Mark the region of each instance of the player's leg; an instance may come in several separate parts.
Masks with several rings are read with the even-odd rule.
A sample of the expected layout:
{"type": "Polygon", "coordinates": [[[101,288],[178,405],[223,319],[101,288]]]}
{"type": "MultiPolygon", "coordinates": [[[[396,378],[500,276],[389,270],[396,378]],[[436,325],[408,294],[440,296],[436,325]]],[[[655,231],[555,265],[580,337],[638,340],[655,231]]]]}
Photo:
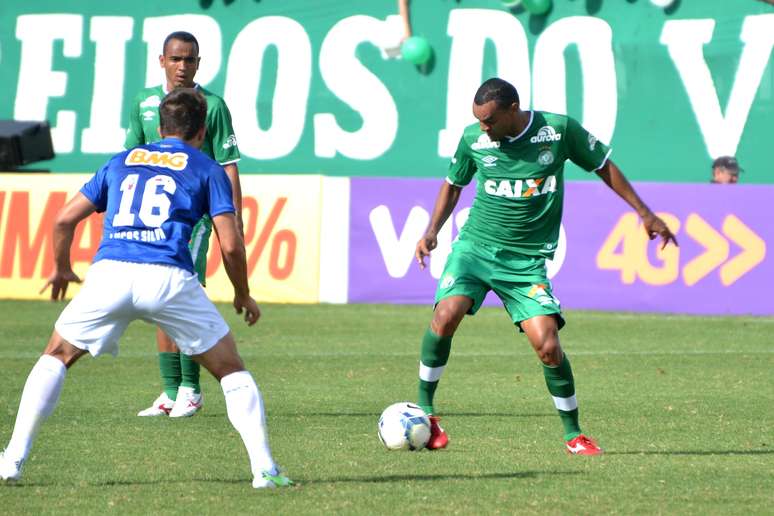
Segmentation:
{"type": "Polygon", "coordinates": [[[464,241],[459,241],[454,244],[452,252],[448,258],[435,295],[435,307],[430,327],[426,330],[422,340],[419,369],[418,404],[431,418],[431,438],[427,446],[429,450],[443,448],[448,445],[448,436],[439,424],[440,419],[435,413],[434,398],[442,374],[448,362],[453,335],[466,314],[474,314],[482,304],[488,289],[482,278],[482,273],[486,268],[485,257],[481,257],[475,247],[464,241]]]}
{"type": "Polygon", "coordinates": [[[174,342],[161,328],[157,328],[156,334],[158,354],[159,369],[162,381],[163,391],[153,402],[150,407],[140,411],[137,415],[143,417],[162,416],[169,415],[173,408],[182,379],[180,360],[180,353],[174,342]]]}
{"type": "Polygon", "coordinates": [[[556,314],[549,315],[538,315],[522,321],[521,326],[533,348],[542,362],[544,375],[547,387],[562,422],[564,430],[564,438],[568,451],[573,454],[592,455],[603,453],[595,442],[583,434],[579,422],[578,404],[575,394],[575,383],[569,359],[563,351],[560,344],[558,332],[559,328],[560,315],[556,314]]]}
{"type": "Polygon", "coordinates": [[[448,362],[453,335],[461,321],[471,308],[474,300],[466,296],[458,295],[441,299],[435,307],[430,325],[425,332],[422,339],[420,356],[419,373],[418,405],[428,414],[434,414],[433,400],[440,378],[448,362]]]}
{"type": "MultiPolygon", "coordinates": [[[[558,333],[564,324],[559,301],[553,294],[551,284],[546,275],[546,267],[544,258],[503,251],[498,256],[499,260],[494,269],[493,289],[502,301],[512,320],[527,336],[529,341],[542,363],[545,380],[550,394],[558,411],[564,430],[565,442],[572,442],[582,436],[578,420],[578,411],[573,374],[570,364],[561,347],[558,333]]],[[[568,444],[568,450],[574,453],[573,449],[568,444]]]]}
{"type": "MultiPolygon", "coordinates": [[[[191,416],[200,410],[203,404],[200,382],[200,365],[189,356],[180,352],[174,340],[159,327],[156,334],[160,374],[162,379],[163,391],[150,407],[139,412],[137,416],[157,416],[184,417],[191,416]],[[180,397],[178,404],[178,393],[180,397]]],[[[207,256],[212,228],[211,218],[204,216],[193,228],[189,245],[196,273],[202,286],[206,285],[206,270],[207,256]]]]}
{"type": "Polygon", "coordinates": [[[133,281],[130,268],[125,262],[103,260],[92,265],[78,294],[64,309],[55,323],[55,327],[44,353],[30,372],[23,391],[12,437],[0,463],[0,477],[12,478],[5,469],[9,463],[15,466],[19,477],[21,465],[26,458],[39,427],[55,408],[59,398],[67,369],[87,352],[95,356],[108,352],[115,355],[118,351],[118,340],[133,317],[130,286],[133,281]],[[109,290],[103,287],[110,283],[109,290]]]}
{"type": "Polygon", "coordinates": [[[418,403],[429,416],[431,424],[431,436],[426,447],[431,450],[445,448],[449,441],[448,435],[440,425],[440,417],[435,415],[434,402],[435,393],[442,374],[448,362],[453,334],[465,315],[473,305],[473,300],[465,296],[453,296],[442,299],[436,306],[430,326],[426,331],[422,340],[419,369],[418,403]]]}
{"type": "Polygon", "coordinates": [[[58,333],[54,331],[44,352],[32,369],[27,378],[22,394],[11,438],[5,450],[0,457],[0,479],[14,481],[20,478],[23,464],[29,455],[34,440],[41,425],[54,410],[59,400],[67,369],[79,359],[86,351],[77,348],[62,338],[58,333]]]}
{"type": "Polygon", "coordinates": [[[164,371],[162,367],[162,377],[165,383],[165,395],[169,395],[170,390],[174,391],[173,401],[167,413],[171,418],[190,417],[197,413],[203,405],[203,398],[200,387],[200,365],[189,356],[180,352],[173,339],[160,328],[157,329],[157,338],[161,351],[161,341],[164,340],[165,352],[160,352],[159,356],[165,355],[169,356],[169,370],[177,371],[177,376],[168,379],[164,377],[164,371]]]}
{"type": "Polygon", "coordinates": [[[208,370],[221,384],[225,396],[228,418],[242,438],[248,453],[254,478],[253,487],[273,487],[289,484],[289,480],[280,474],[270,453],[263,402],[260,392],[251,374],[245,369],[228,326],[194,277],[179,270],[170,274],[169,281],[174,288],[169,289],[173,294],[153,313],[153,318],[177,343],[182,353],[191,356],[208,370]]]}
{"type": "Polygon", "coordinates": [[[253,487],[259,488],[284,486],[293,483],[281,474],[272,457],[269,445],[264,406],[260,391],[251,374],[246,370],[236,349],[236,345],[230,331],[206,352],[193,357],[220,382],[225,397],[228,419],[240,435],[247,450],[254,478],[253,487]]]}

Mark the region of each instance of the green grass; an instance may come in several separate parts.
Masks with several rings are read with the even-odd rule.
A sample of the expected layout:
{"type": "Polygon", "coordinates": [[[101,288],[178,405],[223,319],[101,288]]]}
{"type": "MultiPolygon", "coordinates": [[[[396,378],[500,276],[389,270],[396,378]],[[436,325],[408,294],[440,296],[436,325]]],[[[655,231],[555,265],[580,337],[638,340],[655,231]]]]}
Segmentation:
{"type": "MultiPolygon", "coordinates": [[[[486,309],[464,322],[453,344],[451,359],[435,399],[452,441],[448,449],[438,452],[386,452],[376,438],[376,421],[381,410],[392,402],[415,399],[419,341],[431,315],[429,307],[266,305],[259,325],[249,329],[225,306],[221,307],[236,334],[242,355],[264,393],[274,456],[299,486],[277,491],[252,491],[247,457],[238,436],[228,423],[219,384],[206,377],[204,412],[188,420],[135,417],[160,391],[152,327],[138,321],[128,329],[118,358],[83,359],[69,371],[59,406],[41,430],[20,484],[0,487],[0,513],[7,514],[212,514],[376,514],[417,513],[443,514],[498,513],[599,514],[603,513],[756,514],[774,512],[774,387],[774,318],[722,318],[569,312],[561,340],[574,366],[583,427],[607,450],[602,457],[569,457],[563,450],[561,425],[547,393],[538,361],[523,336],[516,334],[502,310],[486,309]]],[[[0,346],[0,447],[9,439],[24,380],[46,342],[62,304],[0,301],[3,317],[0,346]]]]}

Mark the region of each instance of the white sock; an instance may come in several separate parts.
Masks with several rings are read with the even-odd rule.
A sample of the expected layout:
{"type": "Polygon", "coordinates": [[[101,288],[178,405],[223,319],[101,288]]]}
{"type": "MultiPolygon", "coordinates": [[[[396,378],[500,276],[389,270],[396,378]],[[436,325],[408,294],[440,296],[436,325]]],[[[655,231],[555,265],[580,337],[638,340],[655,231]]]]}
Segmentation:
{"type": "Polygon", "coordinates": [[[49,355],[42,355],[29,374],[25,384],[20,403],[12,436],[5,452],[5,457],[15,461],[27,459],[39,427],[52,412],[58,403],[66,372],[66,368],[61,361],[49,355]]]}
{"type": "Polygon", "coordinates": [[[228,418],[233,426],[239,433],[246,447],[254,476],[260,475],[262,471],[271,471],[275,466],[269,447],[263,403],[260,392],[251,374],[247,371],[239,371],[223,377],[220,382],[224,393],[227,409],[228,418]]]}

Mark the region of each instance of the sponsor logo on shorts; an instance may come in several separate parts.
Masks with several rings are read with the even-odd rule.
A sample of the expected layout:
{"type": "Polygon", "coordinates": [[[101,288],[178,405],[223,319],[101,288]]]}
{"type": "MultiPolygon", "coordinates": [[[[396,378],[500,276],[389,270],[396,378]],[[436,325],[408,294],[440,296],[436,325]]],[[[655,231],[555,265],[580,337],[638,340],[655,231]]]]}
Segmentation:
{"type": "Polygon", "coordinates": [[[472,144],[471,147],[474,150],[495,149],[500,147],[500,141],[492,141],[487,134],[482,134],[478,137],[477,141],[472,144]]]}
{"type": "Polygon", "coordinates": [[[541,306],[556,304],[554,305],[559,305],[558,300],[551,295],[546,291],[547,286],[543,284],[533,284],[532,287],[528,293],[528,297],[535,299],[541,306]]]}
{"type": "Polygon", "coordinates": [[[549,126],[542,126],[538,131],[536,135],[530,138],[530,143],[537,143],[556,142],[560,141],[562,136],[561,133],[557,133],[553,127],[549,126]]]}
{"type": "Polygon", "coordinates": [[[442,289],[446,289],[449,288],[454,285],[455,281],[454,277],[448,274],[442,278],[441,283],[440,285],[442,289]]]}
{"type": "Polygon", "coordinates": [[[177,152],[173,153],[169,152],[151,151],[141,148],[137,148],[130,151],[125,160],[125,164],[130,166],[149,165],[180,171],[186,168],[188,156],[185,152],[177,152]]]}

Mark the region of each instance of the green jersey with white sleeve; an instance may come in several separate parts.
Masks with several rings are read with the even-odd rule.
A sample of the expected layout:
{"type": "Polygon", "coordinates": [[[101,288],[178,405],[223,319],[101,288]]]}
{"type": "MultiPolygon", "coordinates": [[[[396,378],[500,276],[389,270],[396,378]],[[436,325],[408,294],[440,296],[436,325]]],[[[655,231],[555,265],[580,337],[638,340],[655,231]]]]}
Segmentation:
{"type": "MultiPolygon", "coordinates": [[[[200,150],[223,166],[238,161],[240,156],[232,124],[231,114],[223,99],[219,96],[196,84],[196,89],[203,95],[207,102],[206,129],[205,139],[200,150]]],[[[124,146],[128,149],[140,145],[157,141],[161,139],[159,132],[159,117],[158,108],[166,93],[162,85],[141,90],[134,98],[129,114],[129,125],[124,146]]]]}

